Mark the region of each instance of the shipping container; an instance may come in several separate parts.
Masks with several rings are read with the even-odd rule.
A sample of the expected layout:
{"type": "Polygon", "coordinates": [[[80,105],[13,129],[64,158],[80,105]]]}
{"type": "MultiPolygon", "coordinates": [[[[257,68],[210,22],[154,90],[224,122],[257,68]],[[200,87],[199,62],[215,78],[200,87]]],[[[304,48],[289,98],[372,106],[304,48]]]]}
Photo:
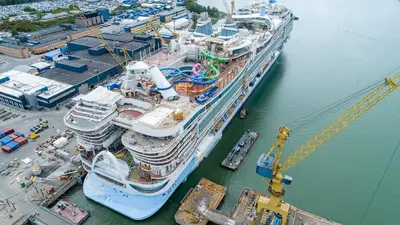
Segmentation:
{"type": "Polygon", "coordinates": [[[6,136],[6,133],[4,131],[0,130],[0,138],[2,138],[6,136]]]}
{"type": "Polygon", "coordinates": [[[15,151],[20,145],[20,144],[14,141],[12,141],[10,142],[6,145],[12,149],[12,151],[15,151]]]}
{"type": "Polygon", "coordinates": [[[23,133],[19,132],[16,132],[13,134],[19,137],[25,137],[23,133]]]}
{"type": "Polygon", "coordinates": [[[19,137],[13,141],[16,142],[20,144],[20,146],[21,146],[27,143],[28,142],[26,138],[22,137],[19,137]]]}
{"type": "Polygon", "coordinates": [[[12,151],[13,150],[9,147],[5,145],[6,146],[2,146],[2,151],[6,152],[7,153],[11,153],[12,151]]]}
{"type": "Polygon", "coordinates": [[[14,129],[10,128],[4,128],[2,129],[6,134],[7,135],[14,133],[14,129]]]}
{"type": "Polygon", "coordinates": [[[19,137],[14,134],[10,134],[9,137],[13,139],[13,140],[19,137]]]}
{"type": "Polygon", "coordinates": [[[10,142],[14,140],[10,137],[8,136],[5,137],[3,137],[0,141],[1,144],[4,145],[8,144],[10,142]]]}

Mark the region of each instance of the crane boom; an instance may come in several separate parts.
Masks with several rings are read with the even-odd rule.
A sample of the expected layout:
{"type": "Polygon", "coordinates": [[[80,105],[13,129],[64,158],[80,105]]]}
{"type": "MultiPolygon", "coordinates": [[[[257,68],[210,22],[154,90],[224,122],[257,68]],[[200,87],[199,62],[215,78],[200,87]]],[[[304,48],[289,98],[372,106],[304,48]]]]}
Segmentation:
{"type": "Polygon", "coordinates": [[[151,17],[153,18],[150,18],[146,25],[146,27],[150,26],[154,31],[158,37],[159,37],[162,42],[163,45],[166,45],[167,43],[163,37],[161,35],[158,30],[152,22],[155,18],[156,17],[151,17]]]}
{"type": "MultiPolygon", "coordinates": [[[[124,64],[121,60],[114,52],[114,51],[103,38],[101,35],[101,33],[96,34],[96,36],[98,39],[104,46],[107,50],[121,67],[123,68],[121,69],[125,69],[125,65],[124,64]]],[[[86,26],[91,30],[94,29],[92,25],[89,22],[83,13],[84,12],[78,14],[78,16],[84,21],[86,26]]],[[[74,3],[71,4],[74,9],[80,10],[80,8],[74,3]]]]}
{"type": "Polygon", "coordinates": [[[318,133],[308,141],[290,155],[285,161],[282,166],[281,171],[287,170],[292,167],[305,158],[317,149],[339,133],[355,121],[367,111],[395,90],[400,86],[400,71],[391,78],[386,78],[384,82],[380,85],[373,91],[345,112],[332,122],[326,126],[318,133]]]}
{"type": "Polygon", "coordinates": [[[400,86],[400,72],[389,78],[387,78],[381,83],[371,92],[332,122],[325,127],[312,138],[289,156],[283,165],[279,164],[283,146],[290,134],[290,129],[287,127],[280,127],[278,131],[278,135],[274,144],[268,153],[261,155],[257,162],[256,173],[268,180],[268,191],[270,194],[270,200],[266,203],[258,202],[260,208],[265,208],[269,212],[273,212],[279,214],[282,219],[282,224],[286,224],[291,206],[287,203],[283,202],[282,198],[285,194],[284,185],[290,185],[292,181],[291,177],[282,175],[281,172],[292,167],[305,158],[329,140],[346,128],[379,102],[386,97],[400,86]],[[276,148],[277,154],[273,153],[276,148]]]}

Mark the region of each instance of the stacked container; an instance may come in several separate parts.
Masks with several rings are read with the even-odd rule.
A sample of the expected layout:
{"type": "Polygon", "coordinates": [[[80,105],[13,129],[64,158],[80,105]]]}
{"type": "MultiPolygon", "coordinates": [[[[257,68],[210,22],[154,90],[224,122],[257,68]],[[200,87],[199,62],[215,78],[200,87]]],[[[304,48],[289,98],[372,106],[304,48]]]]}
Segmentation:
{"type": "Polygon", "coordinates": [[[10,142],[14,140],[10,137],[8,136],[5,137],[3,137],[0,141],[1,144],[4,145],[8,144],[10,142]]]}
{"type": "Polygon", "coordinates": [[[14,134],[10,134],[9,137],[10,137],[14,140],[15,139],[19,137],[14,134]]]}
{"type": "Polygon", "coordinates": [[[20,132],[15,132],[14,134],[14,129],[13,129],[5,128],[7,129],[2,129],[0,132],[0,137],[2,137],[0,141],[0,142],[3,146],[2,147],[2,151],[9,153],[10,153],[16,150],[21,146],[22,146],[28,142],[28,141],[24,136],[24,134],[20,132]]]}
{"type": "Polygon", "coordinates": [[[2,130],[4,131],[6,135],[8,135],[14,133],[14,129],[10,128],[3,128],[2,130]]]}
{"type": "Polygon", "coordinates": [[[9,142],[6,146],[7,146],[12,150],[10,151],[14,151],[18,149],[20,145],[20,144],[14,141],[9,142]]]}
{"type": "Polygon", "coordinates": [[[13,134],[19,137],[25,137],[23,133],[19,132],[16,132],[13,134]]]}
{"type": "Polygon", "coordinates": [[[0,131],[0,138],[2,138],[6,136],[6,135],[5,131],[1,130],[0,131]]]}
{"type": "Polygon", "coordinates": [[[2,146],[2,151],[9,153],[13,152],[12,151],[12,150],[9,146],[5,145],[2,146]]]}
{"type": "Polygon", "coordinates": [[[28,142],[28,140],[24,137],[19,137],[17,138],[13,141],[19,143],[19,146],[22,146],[28,142]]]}

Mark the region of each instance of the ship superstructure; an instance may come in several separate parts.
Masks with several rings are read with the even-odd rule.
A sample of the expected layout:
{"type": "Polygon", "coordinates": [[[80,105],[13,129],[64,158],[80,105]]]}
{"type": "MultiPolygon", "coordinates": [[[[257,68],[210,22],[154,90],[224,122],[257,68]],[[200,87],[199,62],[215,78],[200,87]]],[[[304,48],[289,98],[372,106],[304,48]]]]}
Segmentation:
{"type": "Polygon", "coordinates": [[[266,5],[262,4],[257,12],[244,15],[238,14],[230,15],[228,20],[221,27],[218,32],[213,31],[211,23],[204,14],[193,33],[180,38],[180,42],[173,52],[163,52],[153,53],[141,61],[129,63],[121,88],[112,91],[99,87],[83,98],[65,117],[65,123],[78,135],[78,144],[82,152],[82,159],[85,169],[89,172],[84,183],[84,192],[86,196],[135,220],[140,220],[150,217],[162,207],[174,191],[212,150],[221,138],[224,129],[271,67],[278,57],[292,30],[293,15],[289,9],[280,5],[266,5]],[[108,144],[113,139],[112,149],[108,144]],[[88,152],[93,156],[87,158],[88,152]]]}

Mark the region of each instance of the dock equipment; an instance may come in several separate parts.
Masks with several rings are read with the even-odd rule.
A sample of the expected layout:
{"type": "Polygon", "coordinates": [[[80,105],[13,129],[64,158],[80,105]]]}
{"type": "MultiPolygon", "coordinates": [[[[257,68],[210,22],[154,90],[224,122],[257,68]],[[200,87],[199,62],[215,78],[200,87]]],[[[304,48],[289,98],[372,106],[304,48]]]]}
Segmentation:
{"type": "Polygon", "coordinates": [[[270,195],[269,201],[258,202],[257,213],[262,217],[259,212],[263,209],[275,213],[277,217],[281,217],[281,224],[286,224],[288,219],[288,215],[291,210],[291,205],[281,200],[285,193],[284,185],[290,185],[293,179],[287,175],[283,176],[281,172],[286,170],[294,166],[347,127],[354,122],[371,108],[395,90],[400,86],[400,71],[390,78],[385,78],[384,80],[369,87],[370,92],[361,100],[355,104],[348,110],[341,115],[335,120],[326,126],[318,133],[298,149],[291,154],[282,165],[280,161],[283,147],[290,134],[290,129],[285,126],[280,127],[275,142],[268,153],[261,154],[257,162],[256,173],[266,179],[268,183],[268,191],[270,195]]]}
{"type": "Polygon", "coordinates": [[[206,225],[209,220],[217,224],[227,224],[225,225],[235,224],[232,219],[216,211],[218,206],[224,197],[227,189],[225,187],[212,182],[206,179],[202,178],[196,186],[195,188],[189,190],[187,194],[181,202],[181,205],[175,215],[175,219],[176,223],[183,225],[183,224],[200,225],[206,225]]]}

